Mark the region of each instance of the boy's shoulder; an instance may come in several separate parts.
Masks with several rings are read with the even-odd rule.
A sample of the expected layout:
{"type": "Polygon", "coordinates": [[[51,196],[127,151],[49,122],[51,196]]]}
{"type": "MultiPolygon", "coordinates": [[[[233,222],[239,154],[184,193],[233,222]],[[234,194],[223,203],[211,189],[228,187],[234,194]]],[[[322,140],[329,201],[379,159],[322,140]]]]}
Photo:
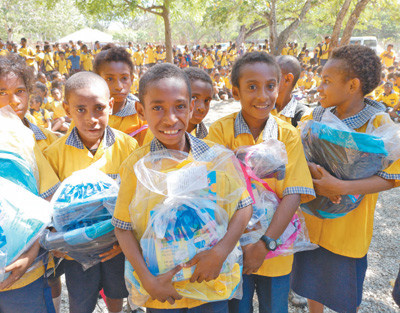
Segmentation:
{"type": "Polygon", "coordinates": [[[67,140],[70,133],[67,133],[67,134],[57,139],[48,146],[47,149],[45,149],[43,153],[46,157],[47,158],[51,158],[55,156],[60,156],[65,149],[66,147],[66,140],[67,140]]]}
{"type": "Polygon", "coordinates": [[[300,136],[298,129],[293,126],[292,124],[285,121],[276,116],[270,115],[270,118],[274,118],[276,120],[278,128],[278,133],[281,134],[280,138],[295,138],[300,136]]]}
{"type": "Polygon", "coordinates": [[[137,140],[123,132],[116,129],[110,127],[109,129],[112,133],[115,139],[115,143],[117,143],[119,147],[120,145],[125,146],[130,150],[134,150],[138,148],[139,146],[137,140]]]}
{"type": "Polygon", "coordinates": [[[238,112],[234,112],[217,120],[211,124],[210,128],[213,127],[215,127],[217,125],[222,125],[227,126],[231,124],[233,125],[237,116],[240,113],[238,112]]]}

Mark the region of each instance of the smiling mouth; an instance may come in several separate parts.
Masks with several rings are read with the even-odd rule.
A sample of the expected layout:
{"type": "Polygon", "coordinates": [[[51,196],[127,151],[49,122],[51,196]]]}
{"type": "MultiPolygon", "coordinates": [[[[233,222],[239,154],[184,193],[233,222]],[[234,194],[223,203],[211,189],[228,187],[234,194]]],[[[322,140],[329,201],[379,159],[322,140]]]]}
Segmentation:
{"type": "Polygon", "coordinates": [[[259,106],[255,105],[256,108],[261,109],[265,109],[269,107],[269,105],[267,105],[259,106]]]}
{"type": "Polygon", "coordinates": [[[174,135],[178,133],[180,131],[178,130],[171,130],[167,131],[160,131],[163,133],[167,135],[174,135]]]}

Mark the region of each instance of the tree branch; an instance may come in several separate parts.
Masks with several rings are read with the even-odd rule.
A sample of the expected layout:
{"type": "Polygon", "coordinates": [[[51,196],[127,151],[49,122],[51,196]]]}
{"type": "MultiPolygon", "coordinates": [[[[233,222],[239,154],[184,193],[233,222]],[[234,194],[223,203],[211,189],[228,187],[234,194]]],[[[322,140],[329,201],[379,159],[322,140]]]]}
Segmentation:
{"type": "Polygon", "coordinates": [[[164,7],[162,6],[152,6],[147,8],[139,5],[137,5],[137,9],[138,8],[146,12],[147,12],[157,15],[161,16],[163,15],[164,7]],[[160,9],[163,11],[161,12],[159,12],[153,10],[157,10],[160,9]]]}

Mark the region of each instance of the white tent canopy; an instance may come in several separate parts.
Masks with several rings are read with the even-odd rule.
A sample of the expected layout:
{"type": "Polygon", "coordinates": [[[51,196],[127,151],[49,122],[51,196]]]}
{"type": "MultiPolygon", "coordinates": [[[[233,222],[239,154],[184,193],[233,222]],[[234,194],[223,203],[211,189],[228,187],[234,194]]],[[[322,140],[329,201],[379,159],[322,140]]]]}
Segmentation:
{"type": "Polygon", "coordinates": [[[79,40],[83,42],[89,43],[93,43],[97,41],[104,43],[108,42],[112,42],[112,35],[105,33],[95,29],[85,28],[64,37],[58,40],[58,42],[62,43],[66,43],[70,41],[71,40],[75,42],[79,40]]]}

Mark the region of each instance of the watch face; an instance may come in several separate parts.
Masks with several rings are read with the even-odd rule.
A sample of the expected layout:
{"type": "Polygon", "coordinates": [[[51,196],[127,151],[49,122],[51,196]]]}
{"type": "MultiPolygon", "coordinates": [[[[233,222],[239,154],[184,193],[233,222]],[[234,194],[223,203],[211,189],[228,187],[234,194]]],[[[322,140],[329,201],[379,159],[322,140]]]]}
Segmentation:
{"type": "Polygon", "coordinates": [[[271,251],[272,249],[272,251],[276,249],[277,248],[277,244],[276,241],[272,241],[269,243],[270,249],[271,251]]]}

